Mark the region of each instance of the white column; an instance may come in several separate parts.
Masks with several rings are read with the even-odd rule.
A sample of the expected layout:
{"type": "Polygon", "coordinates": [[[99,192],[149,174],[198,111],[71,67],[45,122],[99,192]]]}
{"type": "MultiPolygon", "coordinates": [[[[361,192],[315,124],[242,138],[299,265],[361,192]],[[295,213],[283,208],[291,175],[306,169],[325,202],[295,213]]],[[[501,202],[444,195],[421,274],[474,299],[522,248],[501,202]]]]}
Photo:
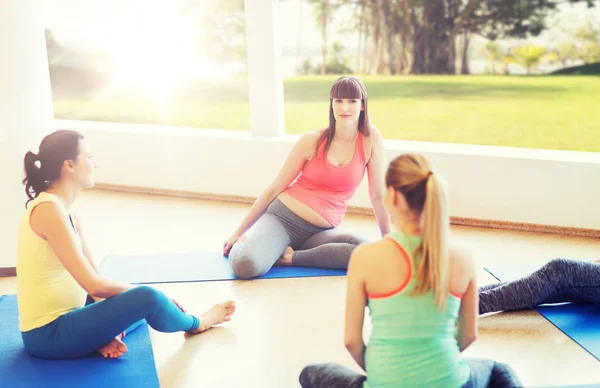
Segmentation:
{"type": "Polygon", "coordinates": [[[37,0],[1,0],[0,5],[0,104],[0,178],[1,186],[0,209],[0,268],[12,267],[16,265],[17,230],[19,221],[23,214],[26,198],[22,181],[23,176],[23,159],[28,148],[37,153],[37,147],[43,136],[53,130],[54,123],[53,108],[41,5],[37,0]]]}
{"type": "Polygon", "coordinates": [[[250,110],[250,125],[252,137],[272,137],[284,134],[283,83],[280,64],[280,44],[277,36],[279,8],[279,0],[245,0],[248,79],[250,110]]]}

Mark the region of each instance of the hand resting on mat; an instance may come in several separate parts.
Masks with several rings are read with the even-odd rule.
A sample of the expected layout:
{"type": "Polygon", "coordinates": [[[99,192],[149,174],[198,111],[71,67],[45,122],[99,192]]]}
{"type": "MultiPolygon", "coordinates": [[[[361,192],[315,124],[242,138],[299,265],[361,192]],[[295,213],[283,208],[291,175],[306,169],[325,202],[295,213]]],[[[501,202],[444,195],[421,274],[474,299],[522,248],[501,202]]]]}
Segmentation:
{"type": "Polygon", "coordinates": [[[179,302],[174,299],[171,299],[175,305],[180,308],[182,312],[187,312],[187,309],[180,304],[179,302]]]}
{"type": "Polygon", "coordinates": [[[223,256],[228,257],[231,250],[234,244],[243,236],[239,236],[233,235],[228,239],[224,242],[223,249],[223,256]]]}

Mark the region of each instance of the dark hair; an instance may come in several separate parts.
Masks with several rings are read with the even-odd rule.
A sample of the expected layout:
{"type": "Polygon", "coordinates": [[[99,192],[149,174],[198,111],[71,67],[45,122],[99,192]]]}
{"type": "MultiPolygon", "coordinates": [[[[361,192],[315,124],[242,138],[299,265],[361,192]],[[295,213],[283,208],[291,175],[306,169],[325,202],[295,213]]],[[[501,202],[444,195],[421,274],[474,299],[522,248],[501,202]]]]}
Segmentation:
{"type": "Polygon", "coordinates": [[[365,136],[370,136],[370,121],[368,111],[368,100],[366,86],[359,78],[351,76],[345,76],[337,79],[332,87],[330,93],[329,126],[323,132],[317,144],[317,150],[323,141],[326,141],[324,152],[326,153],[335,135],[335,126],[336,122],[333,110],[333,99],[360,99],[364,108],[361,112],[359,117],[358,130],[365,136]]]}
{"type": "Polygon", "coordinates": [[[79,140],[84,138],[82,134],[76,131],[68,130],[58,130],[46,136],[42,141],[39,147],[39,152],[37,155],[29,150],[25,155],[24,162],[25,178],[22,180],[25,185],[25,191],[29,199],[26,204],[37,197],[40,193],[48,189],[53,182],[60,178],[63,164],[66,160],[76,160],[79,153],[79,140]]]}

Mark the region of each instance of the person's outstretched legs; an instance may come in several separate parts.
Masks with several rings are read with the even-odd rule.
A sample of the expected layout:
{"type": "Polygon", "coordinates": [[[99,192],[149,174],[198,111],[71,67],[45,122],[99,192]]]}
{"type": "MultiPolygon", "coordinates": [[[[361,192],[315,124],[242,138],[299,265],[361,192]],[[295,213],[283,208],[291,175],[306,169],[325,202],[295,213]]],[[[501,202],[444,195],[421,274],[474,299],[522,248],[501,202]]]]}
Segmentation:
{"type": "Polygon", "coordinates": [[[54,321],[37,329],[22,333],[25,348],[32,355],[43,358],[60,359],[81,357],[93,352],[110,343],[121,333],[140,321],[145,319],[149,326],[158,331],[167,332],[187,331],[193,333],[198,333],[220,323],[230,320],[235,308],[234,303],[230,301],[214,305],[208,312],[198,317],[184,312],[171,300],[158,290],[145,286],[140,286],[115,296],[73,311],[58,318],[54,321]]]}
{"type": "Polygon", "coordinates": [[[545,303],[571,302],[584,300],[593,303],[600,303],[600,264],[566,259],[554,259],[533,273],[518,280],[482,287],[479,293],[479,314],[491,312],[510,310],[517,310],[529,308],[545,303]]]}

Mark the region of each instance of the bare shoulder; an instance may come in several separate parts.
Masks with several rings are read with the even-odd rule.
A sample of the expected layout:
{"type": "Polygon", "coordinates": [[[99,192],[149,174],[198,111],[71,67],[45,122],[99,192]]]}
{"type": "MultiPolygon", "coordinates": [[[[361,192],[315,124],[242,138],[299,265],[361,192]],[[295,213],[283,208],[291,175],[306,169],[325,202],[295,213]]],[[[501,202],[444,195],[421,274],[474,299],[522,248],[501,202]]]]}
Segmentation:
{"type": "Polygon", "coordinates": [[[364,264],[371,268],[373,267],[373,263],[382,258],[387,257],[391,254],[395,253],[395,247],[393,243],[386,238],[374,242],[364,243],[355,248],[352,254],[352,257],[356,262],[364,264]]]}
{"type": "Polygon", "coordinates": [[[364,145],[367,158],[369,160],[374,153],[381,152],[383,148],[383,138],[381,133],[375,125],[370,125],[370,135],[365,137],[364,145]]]}
{"type": "Polygon", "coordinates": [[[459,244],[455,243],[449,243],[449,257],[453,265],[457,266],[463,271],[467,271],[471,272],[475,270],[475,262],[472,253],[465,247],[459,244]]]}
{"type": "Polygon", "coordinates": [[[370,126],[371,137],[372,136],[374,137],[372,138],[383,139],[383,137],[380,130],[379,131],[378,127],[372,124],[370,126]]]}
{"type": "Polygon", "coordinates": [[[316,131],[312,131],[302,134],[300,137],[297,142],[297,144],[303,147],[316,147],[319,139],[320,139],[322,131],[318,130],[314,130],[316,131]]]}
{"type": "Polygon", "coordinates": [[[314,130],[305,133],[301,135],[298,141],[298,142],[307,143],[311,143],[316,145],[317,142],[321,136],[322,132],[322,130],[314,130]]]}
{"type": "Polygon", "coordinates": [[[315,130],[302,134],[296,143],[296,147],[300,148],[307,159],[311,159],[316,151],[317,145],[319,140],[321,136],[322,130],[315,130]]]}
{"type": "Polygon", "coordinates": [[[42,202],[32,209],[29,220],[31,228],[40,236],[45,237],[46,233],[60,225],[64,224],[67,215],[65,210],[57,204],[53,202],[42,202]]]}
{"type": "Polygon", "coordinates": [[[56,203],[49,201],[37,204],[34,209],[32,209],[30,217],[31,220],[52,220],[61,219],[67,215],[63,208],[56,203]]]}
{"type": "Polygon", "coordinates": [[[366,141],[371,144],[373,148],[377,146],[378,145],[383,144],[383,136],[381,132],[375,125],[371,125],[370,128],[370,136],[366,137],[366,141]]]}

